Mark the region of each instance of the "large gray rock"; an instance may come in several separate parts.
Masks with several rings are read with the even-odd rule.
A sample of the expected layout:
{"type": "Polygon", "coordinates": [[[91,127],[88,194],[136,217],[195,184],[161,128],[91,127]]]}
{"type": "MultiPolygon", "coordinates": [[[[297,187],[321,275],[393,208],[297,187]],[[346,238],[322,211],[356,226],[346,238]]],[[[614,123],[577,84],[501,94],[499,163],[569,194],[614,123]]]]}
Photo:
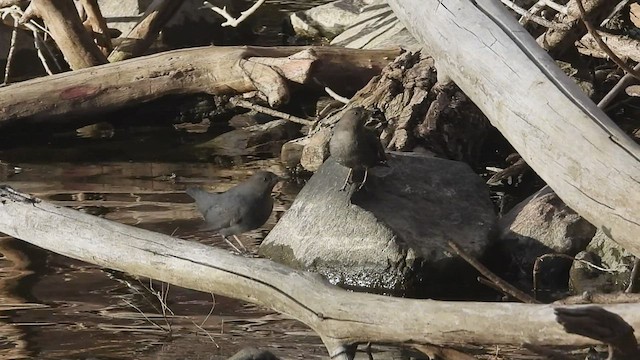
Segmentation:
{"type": "Polygon", "coordinates": [[[464,163],[406,153],[393,153],[389,155],[390,169],[371,170],[365,188],[351,196],[357,185],[352,185],[349,191],[340,191],[349,170],[329,158],[309,181],[260,247],[260,254],[290,266],[322,273],[333,283],[347,287],[375,292],[414,296],[441,294],[453,287],[458,287],[465,276],[469,279],[476,275],[462,260],[452,254],[447,245],[447,240],[455,240],[472,256],[478,257],[483,254],[494,228],[495,217],[487,189],[478,176],[464,163]]]}
{"type": "MultiPolygon", "coordinates": [[[[534,264],[537,258],[542,255],[551,253],[562,254],[573,256],[586,248],[595,233],[596,228],[568,207],[549,187],[545,187],[516,206],[498,221],[499,235],[499,243],[512,258],[512,263],[519,268],[523,279],[530,280],[534,264]]],[[[568,272],[571,262],[562,258],[551,258],[541,262],[539,279],[545,284],[552,286],[559,286],[566,285],[568,277],[568,272]]]]}

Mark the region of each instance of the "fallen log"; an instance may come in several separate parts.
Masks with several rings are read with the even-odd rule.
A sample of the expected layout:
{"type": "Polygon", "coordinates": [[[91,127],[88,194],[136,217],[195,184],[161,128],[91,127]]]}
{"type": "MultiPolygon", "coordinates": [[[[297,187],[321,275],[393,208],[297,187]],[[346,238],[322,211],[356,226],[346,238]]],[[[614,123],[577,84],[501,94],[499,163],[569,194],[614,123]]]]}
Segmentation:
{"type": "Polygon", "coordinates": [[[551,187],[566,204],[634,255],[640,256],[640,148],[601,111],[556,65],[509,13],[496,0],[390,0],[389,4],[401,20],[424,45],[428,54],[435,59],[438,73],[453,80],[474,102],[509,141],[523,158],[551,187]]]}
{"type": "MultiPolygon", "coordinates": [[[[585,337],[565,333],[562,326],[556,322],[553,305],[505,303],[455,302],[398,298],[362,293],[348,292],[330,284],[316,274],[294,270],[265,259],[247,258],[230,254],[223,250],[117,223],[46,202],[3,186],[0,190],[0,231],[38,246],[69,257],[140,276],[149,277],[183,287],[217,294],[261,305],[291,316],[307,325],[319,334],[333,356],[344,345],[368,342],[406,344],[430,344],[444,346],[467,344],[520,344],[524,342],[540,346],[566,345],[575,346],[592,345],[595,341],[585,337]]],[[[633,327],[640,328],[640,305],[636,304],[601,305],[605,310],[618,314],[633,327]]],[[[567,306],[562,308],[581,308],[584,306],[567,306]]]]}
{"type": "Polygon", "coordinates": [[[201,47],[167,52],[35,79],[0,88],[0,128],[10,123],[25,122],[35,123],[45,121],[67,122],[80,117],[114,110],[133,104],[148,101],[172,94],[207,93],[213,95],[227,95],[259,90],[267,97],[273,106],[287,101],[289,96],[287,81],[343,89],[348,92],[355,92],[366,83],[399,54],[401,50],[359,50],[329,47],[279,47],[271,48],[249,47],[201,47]]]}

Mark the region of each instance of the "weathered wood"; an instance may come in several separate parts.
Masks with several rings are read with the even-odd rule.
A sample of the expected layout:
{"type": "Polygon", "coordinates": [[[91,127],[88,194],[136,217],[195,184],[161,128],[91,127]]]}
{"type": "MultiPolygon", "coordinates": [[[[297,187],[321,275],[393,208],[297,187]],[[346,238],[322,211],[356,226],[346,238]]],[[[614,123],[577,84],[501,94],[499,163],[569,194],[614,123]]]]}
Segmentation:
{"type": "Polygon", "coordinates": [[[296,82],[308,81],[310,86],[318,86],[312,78],[329,87],[351,88],[355,92],[399,54],[400,50],[360,50],[325,47],[284,47],[268,48],[246,47],[203,47],[167,52],[31,80],[0,88],[0,126],[19,120],[35,122],[57,117],[55,121],[70,121],[70,117],[78,117],[117,109],[130,104],[147,101],[171,94],[207,93],[214,95],[232,94],[258,90],[269,93],[270,101],[285,101],[277,97],[288,95],[281,93],[288,91],[281,77],[296,82]],[[297,53],[303,55],[289,59],[285,58],[297,53]]]}
{"type": "Polygon", "coordinates": [[[509,141],[526,161],[570,207],[636,256],[640,255],[640,147],[624,134],[556,65],[506,10],[496,0],[390,0],[389,3],[399,17],[425,46],[428,54],[435,58],[439,74],[444,72],[465,92],[509,141]]]}
{"type": "Polygon", "coordinates": [[[184,1],[180,0],[155,0],[147,9],[143,17],[129,33],[124,37],[122,41],[112,53],[108,57],[109,62],[116,62],[138,56],[148,49],[164,26],[179,9],[182,5],[184,1]]]}
{"type": "MultiPolygon", "coordinates": [[[[72,258],[201,291],[210,292],[261,305],[292,316],[315,330],[333,351],[345,345],[362,342],[451,345],[468,343],[481,344],[519,344],[525,342],[537,345],[585,345],[595,343],[591,339],[565,333],[561,325],[556,322],[553,305],[506,303],[455,302],[397,298],[345,291],[329,284],[318,275],[294,270],[265,259],[247,258],[233,255],[223,250],[117,223],[32,198],[8,188],[0,188],[0,231],[38,246],[72,258]]],[[[638,304],[603,305],[602,307],[621,316],[631,325],[640,329],[640,313],[638,304]]]]}
{"type": "Polygon", "coordinates": [[[98,5],[97,0],[81,0],[80,3],[84,10],[87,17],[84,23],[86,29],[91,32],[103,54],[107,54],[112,51],[113,48],[108,28],[105,20],[98,5]]]}
{"type": "Polygon", "coordinates": [[[72,0],[58,0],[54,1],[42,0],[32,0],[27,8],[21,21],[25,22],[34,17],[42,18],[59,48],[63,54],[71,69],[79,69],[107,63],[106,57],[100,50],[84,27],[77,12],[72,0]]]}
{"type": "MultiPolygon", "coordinates": [[[[613,34],[602,31],[598,31],[598,33],[613,53],[622,58],[628,58],[637,62],[640,61],[640,48],[638,40],[627,36],[613,34]]],[[[608,58],[609,56],[599,46],[591,34],[586,34],[577,43],[577,48],[580,53],[586,55],[599,58],[608,58]]]]}
{"type": "MultiPolygon", "coordinates": [[[[567,14],[558,13],[555,20],[561,22],[569,26],[562,29],[547,29],[547,31],[538,37],[537,42],[544,49],[553,54],[558,54],[568,49],[573,47],[574,42],[581,38],[587,31],[580,19],[581,15],[575,0],[571,0],[566,4],[567,14]]],[[[609,10],[615,5],[615,2],[604,0],[582,0],[587,18],[594,23],[599,23],[607,15],[609,10]]]]}

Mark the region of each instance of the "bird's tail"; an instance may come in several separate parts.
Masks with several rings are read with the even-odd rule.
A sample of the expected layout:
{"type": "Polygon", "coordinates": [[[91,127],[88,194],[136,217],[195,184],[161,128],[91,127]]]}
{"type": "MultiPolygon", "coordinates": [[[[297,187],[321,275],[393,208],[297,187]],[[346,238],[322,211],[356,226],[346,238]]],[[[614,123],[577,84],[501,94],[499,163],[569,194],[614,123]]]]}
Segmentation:
{"type": "Polygon", "coordinates": [[[186,194],[193,198],[195,200],[197,200],[201,198],[206,194],[208,194],[206,191],[201,188],[197,187],[190,187],[185,190],[186,194]]]}
{"type": "Polygon", "coordinates": [[[185,192],[191,197],[195,200],[196,206],[199,211],[204,215],[216,200],[217,194],[213,194],[206,191],[201,188],[197,187],[188,187],[185,192]]]}

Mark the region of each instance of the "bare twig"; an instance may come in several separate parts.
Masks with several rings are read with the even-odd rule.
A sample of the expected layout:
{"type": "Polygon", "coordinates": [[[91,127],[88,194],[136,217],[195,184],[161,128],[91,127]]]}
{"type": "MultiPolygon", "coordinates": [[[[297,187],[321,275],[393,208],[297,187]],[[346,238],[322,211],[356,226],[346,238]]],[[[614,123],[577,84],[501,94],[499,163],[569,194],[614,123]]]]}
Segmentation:
{"type": "Polygon", "coordinates": [[[542,26],[558,30],[568,30],[569,26],[565,24],[556,23],[548,20],[544,18],[533,14],[527,10],[517,5],[509,0],[500,0],[504,5],[523,17],[528,20],[530,20],[542,26]]]}
{"type": "Polygon", "coordinates": [[[615,273],[619,271],[618,269],[612,269],[599,266],[592,263],[583,259],[578,259],[574,257],[565,254],[549,253],[540,256],[535,260],[532,273],[532,278],[533,284],[534,296],[537,292],[537,276],[540,271],[540,264],[544,259],[549,258],[557,257],[579,262],[585,264],[589,267],[605,272],[610,273],[615,273]]]}
{"type": "Polygon", "coordinates": [[[328,87],[324,87],[325,92],[334,99],[343,103],[346,104],[351,100],[338,94],[328,87]]]}
{"type": "Polygon", "coordinates": [[[540,303],[532,297],[511,285],[494,274],[483,265],[481,264],[475,259],[464,251],[458,244],[453,241],[448,241],[448,245],[461,257],[488,279],[498,286],[501,290],[519,300],[526,303],[532,303],[530,304],[540,303]]]}
{"type": "Polygon", "coordinates": [[[143,316],[145,320],[159,329],[164,332],[170,332],[170,328],[169,330],[164,328],[160,325],[155,322],[148,317],[146,315],[143,311],[134,304],[126,299],[122,299],[123,302],[134,309],[143,316]]]}
{"type": "Polygon", "coordinates": [[[586,19],[585,15],[586,11],[583,5],[582,0],[576,0],[576,4],[580,12],[580,17],[590,35],[593,37],[596,42],[606,54],[610,57],[612,61],[626,72],[634,76],[635,78],[640,79],[640,72],[637,71],[629,66],[616,55],[615,55],[602,39],[596,30],[590,22],[586,19]]]}
{"type": "Polygon", "coordinates": [[[7,57],[3,85],[9,84],[9,79],[12,61],[15,53],[16,44],[18,29],[18,19],[14,17],[14,26],[12,32],[9,51],[7,57]]]}
{"type": "Polygon", "coordinates": [[[315,121],[312,121],[304,119],[291,115],[263,106],[255,104],[245,100],[242,100],[236,97],[232,97],[229,101],[234,106],[253,110],[262,113],[270,115],[277,117],[296,123],[304,125],[311,126],[315,124],[315,121]]]}
{"type": "Polygon", "coordinates": [[[226,6],[222,8],[213,5],[207,1],[204,2],[204,7],[208,8],[222,16],[226,19],[226,22],[222,23],[221,26],[230,26],[235,27],[247,18],[259,8],[266,0],[258,0],[252,7],[245,11],[241,11],[241,16],[236,19],[232,16],[226,11],[226,6]]]}
{"type": "Polygon", "coordinates": [[[53,74],[48,65],[42,50],[45,49],[49,56],[54,61],[59,71],[62,68],[53,55],[52,51],[48,46],[40,34],[51,35],[47,29],[36,22],[28,18],[22,10],[17,6],[12,6],[7,8],[0,8],[0,18],[4,19],[10,15],[14,20],[18,20],[19,27],[32,32],[34,39],[34,45],[37,51],[40,60],[45,70],[49,75],[53,74]]]}
{"type": "Polygon", "coordinates": [[[526,14],[521,16],[519,20],[519,23],[523,26],[527,24],[530,18],[529,14],[530,15],[535,15],[545,7],[544,1],[540,0],[535,3],[528,9],[526,14]]]}
{"type": "Polygon", "coordinates": [[[550,0],[541,0],[542,3],[552,9],[562,14],[567,14],[567,7],[563,5],[558,4],[550,0]]]}

